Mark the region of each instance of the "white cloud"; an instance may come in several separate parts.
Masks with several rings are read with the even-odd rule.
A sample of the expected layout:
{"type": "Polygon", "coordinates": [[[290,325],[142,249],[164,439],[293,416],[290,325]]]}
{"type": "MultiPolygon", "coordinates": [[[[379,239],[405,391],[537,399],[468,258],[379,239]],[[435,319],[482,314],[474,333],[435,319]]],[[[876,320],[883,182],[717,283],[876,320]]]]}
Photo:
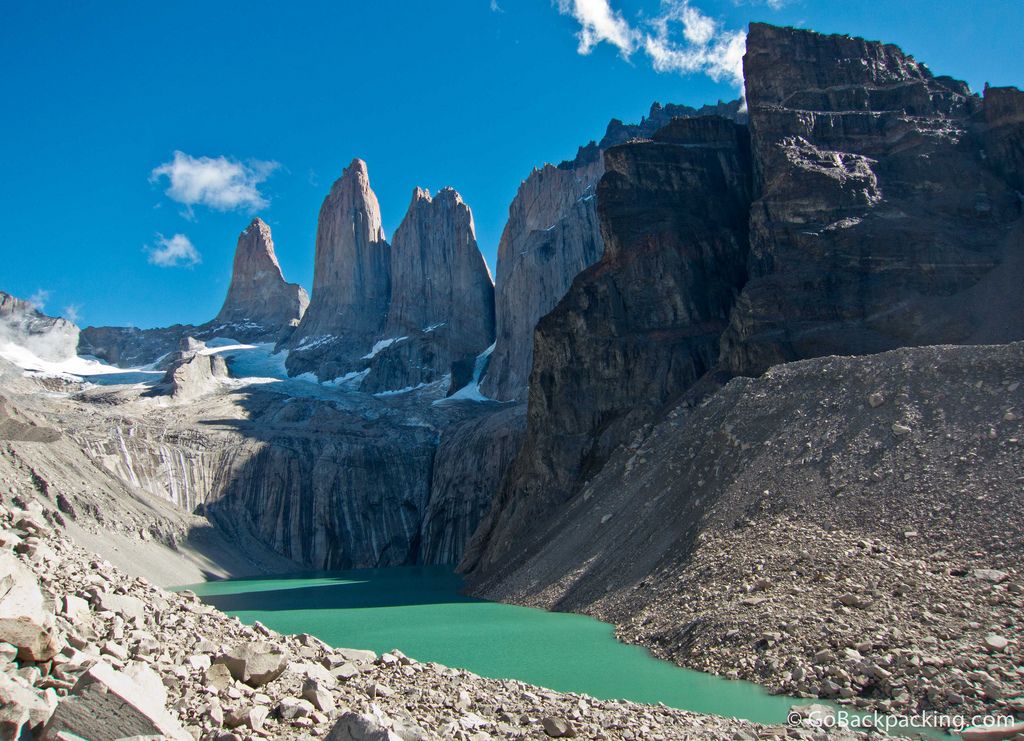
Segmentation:
{"type": "Polygon", "coordinates": [[[161,267],[191,267],[201,263],[201,256],[189,239],[184,234],[176,234],[168,240],[158,233],[156,242],[157,246],[153,247],[147,245],[143,248],[149,255],[148,262],[161,267]]]}
{"type": "Polygon", "coordinates": [[[38,311],[43,312],[45,308],[45,305],[52,293],[50,290],[45,290],[40,288],[28,299],[29,303],[38,311]]]}
{"type": "MultiPolygon", "coordinates": [[[[556,0],[559,13],[570,15],[580,23],[578,52],[587,55],[598,43],[607,42],[618,48],[621,56],[628,58],[639,48],[650,58],[654,70],[684,74],[704,73],[716,81],[726,81],[742,89],[742,58],[745,51],[745,32],[741,30],[730,31],[723,28],[721,21],[707,16],[687,0],[662,0],[660,13],[653,18],[643,19],[634,26],[624,19],[621,13],[612,9],[607,0],[556,0]]],[[[788,0],[767,0],[772,7],[780,6],[788,0]]]]}
{"type": "Polygon", "coordinates": [[[195,157],[176,150],[172,161],[160,165],[152,171],[150,181],[155,182],[166,176],[170,183],[165,192],[172,199],[187,206],[191,216],[193,206],[200,204],[221,211],[240,209],[254,211],[266,207],[269,202],[260,192],[257,186],[268,178],[279,167],[279,163],[254,160],[244,163],[223,156],[215,158],[205,157],[195,157]]]}
{"type": "Polygon", "coordinates": [[[497,0],[490,0],[490,8],[492,12],[503,13],[505,12],[498,4],[497,0]]]}
{"type": "Polygon", "coordinates": [[[607,0],[557,0],[558,11],[564,15],[570,15],[580,23],[581,28],[577,35],[579,40],[578,53],[586,55],[600,42],[608,42],[617,47],[624,58],[628,58],[635,50],[638,34],[623,17],[621,13],[612,10],[607,0]]]}
{"type": "Polygon", "coordinates": [[[64,307],[62,314],[63,318],[72,323],[77,324],[80,318],[80,306],[73,303],[64,307]]]}

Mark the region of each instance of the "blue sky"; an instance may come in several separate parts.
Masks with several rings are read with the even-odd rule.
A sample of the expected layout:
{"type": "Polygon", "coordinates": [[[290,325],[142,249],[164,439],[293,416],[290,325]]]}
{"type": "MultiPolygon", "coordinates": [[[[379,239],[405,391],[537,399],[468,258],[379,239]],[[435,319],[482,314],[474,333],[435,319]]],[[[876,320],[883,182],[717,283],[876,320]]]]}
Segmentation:
{"type": "Polygon", "coordinates": [[[979,91],[984,84],[1024,86],[1024,2],[999,0],[983,3],[905,0],[843,2],[708,0],[636,2],[621,0],[447,0],[443,2],[345,2],[19,3],[3,0],[0,9],[0,205],[0,291],[44,298],[47,314],[76,313],[79,324],[131,324],[143,327],[210,320],[224,301],[236,237],[255,214],[269,222],[286,279],[311,286],[316,213],[331,184],[354,156],[366,159],[389,239],[404,214],[414,187],[455,187],[474,211],[478,241],[491,268],[514,191],[534,166],[573,156],[578,145],[601,136],[610,117],[638,121],[654,100],[695,105],[738,97],[727,44],[755,20],[895,42],[939,73],[959,77],[979,91]]]}

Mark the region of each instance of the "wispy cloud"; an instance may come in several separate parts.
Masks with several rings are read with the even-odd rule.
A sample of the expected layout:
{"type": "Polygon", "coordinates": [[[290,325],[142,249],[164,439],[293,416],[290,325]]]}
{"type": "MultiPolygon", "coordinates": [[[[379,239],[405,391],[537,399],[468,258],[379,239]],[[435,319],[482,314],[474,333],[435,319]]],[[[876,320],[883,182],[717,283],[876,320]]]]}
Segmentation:
{"type": "Polygon", "coordinates": [[[156,246],[145,245],[143,249],[149,254],[148,262],[161,267],[191,267],[201,263],[201,256],[189,239],[184,234],[176,234],[169,239],[157,234],[156,246]]]}
{"type": "Polygon", "coordinates": [[[172,199],[185,205],[191,217],[194,205],[202,205],[221,211],[237,209],[255,211],[266,207],[269,202],[257,187],[281,166],[275,162],[252,160],[245,163],[222,156],[216,158],[204,157],[195,157],[176,150],[172,160],[162,164],[153,170],[150,177],[151,182],[157,182],[166,177],[170,183],[165,192],[172,199]]]}
{"type": "MultiPolygon", "coordinates": [[[[559,13],[571,16],[580,23],[578,52],[587,55],[598,43],[607,42],[618,48],[620,55],[628,60],[635,51],[642,50],[656,71],[684,74],[705,74],[716,81],[725,81],[742,89],[743,82],[742,65],[746,35],[743,30],[726,30],[721,21],[705,14],[688,0],[662,0],[660,12],[652,18],[641,19],[633,25],[609,5],[609,0],[556,0],[559,13]]],[[[780,6],[789,0],[766,0],[771,7],[780,6]]]]}
{"type": "Polygon", "coordinates": [[[52,293],[50,290],[45,290],[40,288],[28,299],[29,303],[38,311],[43,312],[45,309],[45,305],[52,293]]]}
{"type": "Polygon", "coordinates": [[[490,4],[490,8],[492,12],[501,13],[505,12],[498,4],[497,0],[491,0],[490,4]]]}
{"type": "Polygon", "coordinates": [[[77,325],[79,319],[81,318],[80,313],[80,306],[76,304],[72,303],[63,308],[62,316],[68,321],[77,325]]]}

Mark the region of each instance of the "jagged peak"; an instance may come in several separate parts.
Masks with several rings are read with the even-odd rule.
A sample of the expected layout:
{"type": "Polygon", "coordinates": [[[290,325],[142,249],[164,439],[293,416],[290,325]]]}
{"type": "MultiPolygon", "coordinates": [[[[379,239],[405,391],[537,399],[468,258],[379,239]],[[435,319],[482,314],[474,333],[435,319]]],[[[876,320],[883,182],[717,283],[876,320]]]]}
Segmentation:
{"type": "Polygon", "coordinates": [[[251,259],[259,260],[261,256],[268,260],[271,266],[283,280],[283,275],[274,248],[271,229],[262,219],[256,217],[240,234],[237,242],[233,270],[233,278],[237,275],[241,275],[252,269],[251,259]]]}
{"type": "Polygon", "coordinates": [[[342,174],[333,184],[331,190],[331,195],[335,195],[350,183],[355,183],[359,189],[370,189],[369,183],[368,168],[365,161],[355,157],[350,164],[344,169],[342,174]]]}

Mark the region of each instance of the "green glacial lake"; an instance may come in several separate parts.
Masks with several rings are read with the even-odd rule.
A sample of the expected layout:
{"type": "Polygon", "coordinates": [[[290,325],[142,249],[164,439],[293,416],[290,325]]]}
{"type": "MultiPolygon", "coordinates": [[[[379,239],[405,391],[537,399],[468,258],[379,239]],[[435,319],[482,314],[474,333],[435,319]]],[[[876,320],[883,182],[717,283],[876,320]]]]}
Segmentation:
{"type": "Polygon", "coordinates": [[[511,678],[560,691],[582,693],[601,699],[624,699],[747,719],[764,723],[784,724],[793,699],[771,696],[755,684],[718,678],[655,659],[645,649],[620,643],[614,638],[612,626],[587,617],[486,602],[458,595],[463,581],[447,567],[401,567],[212,582],[189,587],[207,603],[247,623],[260,622],[284,634],[310,632],[335,647],[370,649],[380,653],[396,648],[417,660],[437,662],[494,678],[511,678]]]}

